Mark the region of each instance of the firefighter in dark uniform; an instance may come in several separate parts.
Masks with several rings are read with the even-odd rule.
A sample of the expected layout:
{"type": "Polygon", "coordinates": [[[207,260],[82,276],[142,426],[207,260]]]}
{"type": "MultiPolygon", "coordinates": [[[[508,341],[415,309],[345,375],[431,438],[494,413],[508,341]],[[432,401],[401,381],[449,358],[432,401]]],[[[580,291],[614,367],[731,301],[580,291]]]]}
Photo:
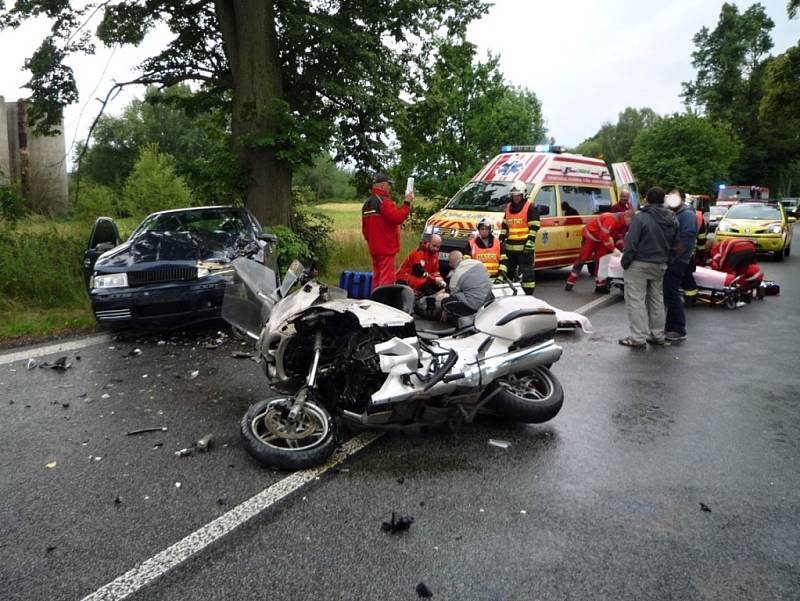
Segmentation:
{"type": "Polygon", "coordinates": [[[501,254],[497,280],[501,282],[514,280],[518,268],[520,272],[523,290],[526,294],[533,295],[536,287],[534,265],[536,235],[540,227],[540,219],[538,210],[532,202],[526,198],[526,184],[520,180],[515,180],[510,189],[510,201],[507,205],[499,238],[501,245],[501,254]]]}
{"type": "Polygon", "coordinates": [[[706,259],[707,234],[708,230],[702,211],[695,210],[697,225],[697,233],[695,250],[690,262],[689,267],[685,273],[681,287],[683,291],[684,299],[685,306],[696,306],[699,291],[694,276],[696,265],[705,265],[706,259]]]}

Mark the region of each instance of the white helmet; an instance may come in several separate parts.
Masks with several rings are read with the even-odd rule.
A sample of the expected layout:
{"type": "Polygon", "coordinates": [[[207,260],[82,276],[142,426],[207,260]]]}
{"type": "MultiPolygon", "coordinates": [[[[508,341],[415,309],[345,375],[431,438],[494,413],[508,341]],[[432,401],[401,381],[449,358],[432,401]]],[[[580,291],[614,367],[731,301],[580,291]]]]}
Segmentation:
{"type": "Polygon", "coordinates": [[[512,185],[510,189],[510,195],[520,194],[525,195],[527,188],[525,183],[521,180],[515,180],[512,185]]]}
{"type": "Polygon", "coordinates": [[[484,217],[480,219],[476,225],[476,230],[479,230],[481,226],[488,226],[489,228],[490,233],[491,233],[493,229],[493,225],[492,220],[487,217],[484,217]]]}

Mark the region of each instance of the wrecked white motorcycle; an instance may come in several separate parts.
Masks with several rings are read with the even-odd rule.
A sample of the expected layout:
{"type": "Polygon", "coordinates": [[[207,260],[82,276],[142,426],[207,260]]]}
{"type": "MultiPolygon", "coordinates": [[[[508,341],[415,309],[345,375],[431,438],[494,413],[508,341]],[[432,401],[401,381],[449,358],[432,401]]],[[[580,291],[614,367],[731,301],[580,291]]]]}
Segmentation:
{"type": "Polygon", "coordinates": [[[559,359],[563,349],[553,341],[558,324],[555,310],[523,294],[497,298],[481,308],[470,322],[444,331],[419,330],[411,314],[414,300],[412,290],[402,285],[377,288],[371,300],[348,299],[344,290],[323,284],[295,260],[279,287],[274,272],[261,263],[242,257],[233,261],[235,279],[226,289],[222,317],[257,341],[257,351],[274,396],[250,406],[241,423],[241,434],[247,451],[264,466],[289,470],[304,469],[320,464],[333,453],[337,445],[337,427],[347,421],[362,427],[390,427],[448,422],[455,424],[472,421],[479,412],[495,413],[523,423],[542,423],[555,417],[563,403],[563,388],[549,367],[559,359]]]}

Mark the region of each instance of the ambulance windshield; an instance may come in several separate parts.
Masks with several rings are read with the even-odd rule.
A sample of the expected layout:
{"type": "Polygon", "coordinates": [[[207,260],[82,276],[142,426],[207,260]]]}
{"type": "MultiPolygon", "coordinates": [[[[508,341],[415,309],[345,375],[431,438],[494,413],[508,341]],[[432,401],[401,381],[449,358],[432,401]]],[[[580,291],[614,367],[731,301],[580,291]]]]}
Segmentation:
{"type": "Polygon", "coordinates": [[[471,182],[454,196],[447,205],[448,209],[481,210],[502,211],[510,200],[509,191],[513,182],[471,182]]]}

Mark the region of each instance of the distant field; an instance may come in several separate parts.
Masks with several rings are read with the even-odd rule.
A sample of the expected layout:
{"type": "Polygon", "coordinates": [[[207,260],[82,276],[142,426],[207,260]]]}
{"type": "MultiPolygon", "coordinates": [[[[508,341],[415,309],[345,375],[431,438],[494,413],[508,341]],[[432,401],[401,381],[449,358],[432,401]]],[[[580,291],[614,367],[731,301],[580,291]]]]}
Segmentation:
{"type": "MultiPolygon", "coordinates": [[[[332,249],[328,263],[323,269],[322,278],[331,283],[336,283],[341,272],[346,270],[353,271],[371,271],[371,259],[361,232],[361,212],[362,202],[337,203],[317,204],[314,209],[330,217],[334,223],[334,231],[331,237],[332,243],[332,249]]],[[[420,234],[407,226],[403,226],[401,233],[401,249],[397,260],[398,266],[406,254],[418,245],[420,234]]]]}

